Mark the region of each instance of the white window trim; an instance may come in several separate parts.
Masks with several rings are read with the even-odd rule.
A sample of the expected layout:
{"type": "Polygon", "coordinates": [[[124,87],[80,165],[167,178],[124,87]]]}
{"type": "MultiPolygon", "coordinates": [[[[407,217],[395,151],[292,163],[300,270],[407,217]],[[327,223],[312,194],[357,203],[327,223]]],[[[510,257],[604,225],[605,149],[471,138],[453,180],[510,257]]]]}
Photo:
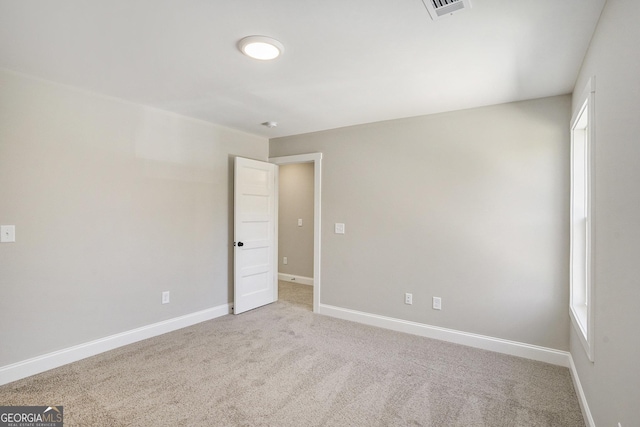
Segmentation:
{"type": "Polygon", "coordinates": [[[594,180],[595,165],[594,161],[595,145],[595,77],[591,77],[579,99],[578,106],[572,118],[571,125],[571,188],[570,249],[570,315],[573,325],[590,361],[594,362],[594,307],[595,303],[594,280],[594,233],[595,229],[594,212],[594,180]],[[583,292],[579,293],[574,289],[573,278],[573,241],[573,226],[574,177],[573,164],[574,138],[576,131],[580,129],[579,124],[586,107],[587,122],[587,133],[586,156],[587,179],[586,206],[587,215],[586,232],[586,258],[585,263],[586,297],[583,292]]]}

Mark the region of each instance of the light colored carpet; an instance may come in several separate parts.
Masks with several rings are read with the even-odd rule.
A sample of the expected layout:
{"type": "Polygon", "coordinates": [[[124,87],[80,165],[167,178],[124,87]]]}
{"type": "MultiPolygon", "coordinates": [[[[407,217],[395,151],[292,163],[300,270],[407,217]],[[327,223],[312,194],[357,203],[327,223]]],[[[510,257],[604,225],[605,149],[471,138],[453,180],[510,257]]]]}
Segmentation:
{"type": "Polygon", "coordinates": [[[473,426],[559,426],[563,427],[584,426],[569,371],[565,368],[367,326],[313,314],[311,310],[312,287],[281,282],[279,302],[236,316],[229,315],[124,347],[0,387],[0,405],[64,405],[65,426],[473,426]]]}
{"type": "Polygon", "coordinates": [[[313,287],[285,281],[279,281],[279,290],[278,288],[280,302],[286,302],[291,304],[308,310],[309,311],[313,311],[313,287]]]}

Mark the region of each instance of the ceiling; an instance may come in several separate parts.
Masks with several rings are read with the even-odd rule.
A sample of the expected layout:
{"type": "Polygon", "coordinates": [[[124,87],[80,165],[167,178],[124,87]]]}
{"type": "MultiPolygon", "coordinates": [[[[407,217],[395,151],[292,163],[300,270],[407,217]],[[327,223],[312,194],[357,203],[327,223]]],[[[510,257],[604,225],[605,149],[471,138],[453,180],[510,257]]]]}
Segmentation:
{"type": "Polygon", "coordinates": [[[472,8],[433,22],[421,0],[22,0],[0,0],[0,67],[68,85],[154,107],[270,138],[380,121],[570,93],[605,0],[472,0],[472,8]],[[235,46],[239,40],[249,35],[266,35],[277,39],[285,45],[284,56],[267,63],[244,57],[235,46]],[[272,130],[260,124],[267,121],[279,122],[272,130]]]}

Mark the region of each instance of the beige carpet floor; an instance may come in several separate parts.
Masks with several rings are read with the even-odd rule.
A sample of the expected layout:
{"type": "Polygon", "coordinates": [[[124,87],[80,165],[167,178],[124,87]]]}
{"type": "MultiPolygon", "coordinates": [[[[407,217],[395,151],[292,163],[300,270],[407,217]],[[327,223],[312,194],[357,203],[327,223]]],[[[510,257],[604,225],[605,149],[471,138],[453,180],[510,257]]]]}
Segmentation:
{"type": "Polygon", "coordinates": [[[307,286],[280,282],[281,301],[237,316],[229,315],[124,347],[0,387],[0,405],[64,405],[65,426],[475,426],[554,426],[563,427],[584,426],[569,371],[561,367],[376,328],[313,314],[311,310],[312,288],[307,286]]]}

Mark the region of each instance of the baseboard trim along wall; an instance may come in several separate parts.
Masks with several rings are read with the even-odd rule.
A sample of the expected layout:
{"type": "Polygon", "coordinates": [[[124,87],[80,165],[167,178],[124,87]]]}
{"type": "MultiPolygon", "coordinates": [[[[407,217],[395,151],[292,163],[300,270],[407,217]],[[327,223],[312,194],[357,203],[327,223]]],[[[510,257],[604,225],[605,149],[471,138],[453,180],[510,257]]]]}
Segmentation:
{"type": "Polygon", "coordinates": [[[569,368],[570,360],[570,353],[563,351],[507,340],[444,328],[409,321],[362,312],[324,304],[320,304],[318,313],[334,317],[392,330],[463,345],[544,362],[569,368]]]}
{"type": "Polygon", "coordinates": [[[290,274],[278,273],[278,280],[298,283],[301,284],[313,286],[313,278],[302,276],[292,275],[290,274]]]}
{"type": "Polygon", "coordinates": [[[582,387],[573,358],[571,354],[569,354],[569,359],[570,365],[569,367],[576,392],[583,416],[585,423],[587,427],[596,427],[596,425],[587,402],[586,396],[582,387]]]}
{"type": "Polygon", "coordinates": [[[120,347],[170,332],[202,322],[226,315],[231,313],[231,304],[224,304],[219,306],[167,320],[152,324],[92,341],[8,365],[0,367],[0,385],[5,384],[61,366],[120,347]]]}

